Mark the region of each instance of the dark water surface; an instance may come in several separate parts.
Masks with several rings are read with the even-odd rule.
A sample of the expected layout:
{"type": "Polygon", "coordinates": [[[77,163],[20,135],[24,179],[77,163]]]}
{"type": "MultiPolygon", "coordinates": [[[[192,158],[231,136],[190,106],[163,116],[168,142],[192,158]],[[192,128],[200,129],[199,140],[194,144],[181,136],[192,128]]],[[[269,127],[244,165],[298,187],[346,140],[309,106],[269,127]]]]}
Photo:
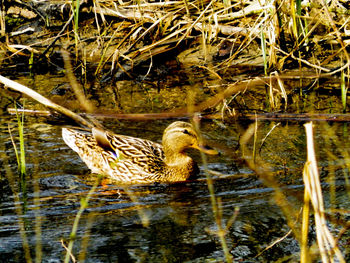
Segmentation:
{"type": "MultiPolygon", "coordinates": [[[[137,185],[129,187],[127,194],[123,187],[118,185],[98,186],[80,220],[73,251],[76,258],[88,262],[223,262],[225,258],[218,238],[215,234],[216,226],[204,171],[205,167],[201,165],[200,179],[191,182],[171,184],[137,185]]],[[[41,244],[42,262],[62,262],[65,254],[61,239],[67,245],[74,220],[80,207],[80,200],[85,197],[96,179],[89,171],[76,153],[66,146],[61,137],[61,127],[56,124],[49,124],[42,118],[26,117],[24,122],[27,171],[25,181],[21,181],[17,171],[17,161],[8,131],[8,124],[12,129],[13,134],[18,141],[16,119],[6,113],[7,105],[2,104],[0,127],[1,153],[0,184],[0,262],[25,262],[23,246],[23,231],[28,241],[31,255],[35,259],[35,246],[41,244]],[[14,201],[14,192],[19,194],[19,203],[14,201]],[[36,186],[41,191],[35,192],[36,186]],[[22,208],[22,213],[15,209],[22,208]],[[20,229],[21,223],[25,230],[20,229]]],[[[265,185],[244,163],[237,143],[249,123],[219,121],[202,121],[202,132],[207,141],[221,152],[220,156],[208,157],[208,169],[221,174],[214,176],[215,194],[221,201],[223,224],[228,222],[238,208],[237,217],[225,236],[229,250],[237,262],[271,262],[283,259],[287,262],[298,262],[299,245],[292,233],[266,251],[262,250],[286,234],[289,230],[285,217],[276,202],[274,189],[265,185]]],[[[298,212],[302,206],[303,193],[302,170],[306,157],[304,126],[299,123],[283,123],[274,129],[263,145],[259,155],[276,171],[276,179],[292,207],[298,212]]],[[[346,123],[335,124],[317,123],[315,127],[316,148],[325,194],[326,208],[349,209],[349,195],[346,189],[346,182],[349,178],[347,168],[349,148],[348,127],[346,123]]],[[[116,121],[106,124],[113,132],[160,141],[163,130],[172,120],[152,121],[116,121]]],[[[258,145],[274,125],[276,122],[259,122],[258,145]]],[[[348,251],[349,245],[343,237],[338,241],[342,250],[348,251]]],[[[330,228],[336,237],[340,227],[330,224],[330,228]]],[[[155,94],[146,106],[155,109],[155,94]]],[[[201,164],[200,156],[195,152],[190,153],[201,164]]],[[[311,242],[315,242],[315,234],[310,234],[311,242]]],[[[26,105],[29,109],[32,103],[27,100],[26,105]]],[[[143,105],[135,94],[138,105],[143,105]]]]}

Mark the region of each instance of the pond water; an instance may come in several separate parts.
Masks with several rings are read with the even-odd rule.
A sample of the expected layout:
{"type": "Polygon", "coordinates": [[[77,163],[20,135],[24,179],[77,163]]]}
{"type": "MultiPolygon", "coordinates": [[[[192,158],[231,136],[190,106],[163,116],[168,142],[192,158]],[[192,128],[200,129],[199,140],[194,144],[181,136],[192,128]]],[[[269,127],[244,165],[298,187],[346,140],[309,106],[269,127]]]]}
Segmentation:
{"type": "MultiPolygon", "coordinates": [[[[223,262],[225,258],[220,241],[215,233],[216,227],[203,163],[198,153],[190,152],[200,166],[201,172],[198,180],[182,183],[124,186],[110,184],[97,187],[80,219],[72,253],[79,261],[94,262],[223,262]]],[[[26,262],[24,245],[26,239],[32,259],[42,257],[42,262],[62,262],[66,252],[62,242],[67,245],[74,221],[79,210],[81,199],[86,197],[97,177],[91,174],[83,162],[61,139],[61,127],[58,122],[41,117],[26,117],[24,123],[26,162],[27,174],[23,181],[18,174],[16,156],[8,130],[10,126],[14,139],[18,142],[17,122],[15,117],[7,114],[7,108],[14,105],[3,95],[1,106],[0,137],[1,142],[0,236],[0,262],[26,262]]],[[[246,121],[220,120],[202,120],[201,125],[202,133],[207,142],[221,152],[220,156],[208,156],[207,168],[215,173],[213,177],[216,198],[220,199],[223,225],[229,223],[232,217],[237,216],[227,230],[225,237],[229,250],[236,262],[297,262],[299,258],[299,245],[293,234],[285,236],[290,229],[276,197],[274,189],[266,185],[245,163],[238,143],[250,123],[246,121]],[[264,251],[270,244],[283,237],[281,241],[264,251]]],[[[293,209],[299,214],[304,194],[302,171],[306,158],[306,139],[303,124],[295,122],[283,122],[272,130],[259,152],[261,159],[274,170],[275,179],[293,209]]],[[[315,136],[317,156],[320,168],[327,211],[339,209],[338,219],[345,221],[348,214],[349,194],[347,156],[350,149],[347,123],[322,123],[315,123],[315,136]]],[[[94,102],[97,107],[113,108],[125,112],[158,112],[172,109],[174,105],[183,103],[186,98],[181,86],[170,89],[142,87],[136,85],[126,90],[130,82],[119,82],[117,87],[123,99],[117,102],[108,96],[114,92],[113,87],[105,87],[106,96],[94,102]]],[[[114,132],[149,139],[160,142],[163,130],[172,120],[145,120],[141,121],[121,120],[105,120],[104,124],[114,132]]],[[[31,87],[40,87],[40,92],[63,104],[74,108],[74,100],[68,95],[61,99],[62,84],[66,82],[61,76],[37,76],[34,82],[24,78],[17,80],[22,83],[32,83],[31,87]]],[[[260,121],[257,136],[258,145],[277,123],[260,121]]],[[[344,233],[338,243],[349,261],[349,233],[344,233]]],[[[334,219],[329,227],[336,237],[343,225],[334,219]]],[[[37,109],[41,107],[26,98],[25,107],[37,109]]],[[[315,242],[314,231],[310,229],[310,244],[315,242]]],[[[209,92],[197,89],[205,95],[209,92]]]]}

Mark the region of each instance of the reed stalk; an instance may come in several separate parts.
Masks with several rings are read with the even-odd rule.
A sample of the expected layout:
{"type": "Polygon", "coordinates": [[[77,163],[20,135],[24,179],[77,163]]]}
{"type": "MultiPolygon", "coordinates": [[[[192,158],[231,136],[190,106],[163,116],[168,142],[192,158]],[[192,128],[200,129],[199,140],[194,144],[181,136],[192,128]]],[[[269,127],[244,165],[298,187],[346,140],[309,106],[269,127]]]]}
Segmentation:
{"type": "Polygon", "coordinates": [[[35,228],[35,235],[36,239],[35,248],[35,262],[37,263],[41,263],[43,255],[42,250],[42,233],[41,229],[42,223],[42,217],[40,214],[40,210],[41,206],[40,201],[40,193],[39,180],[38,176],[36,172],[34,172],[34,178],[33,182],[34,196],[33,204],[34,202],[35,228]]]}
{"type": "Polygon", "coordinates": [[[74,17],[74,36],[75,42],[76,54],[78,54],[78,49],[79,33],[78,35],[79,24],[80,0],[74,0],[72,4],[73,13],[74,17]]]}
{"type": "MultiPolygon", "coordinates": [[[[203,166],[207,182],[208,192],[209,190],[211,204],[214,217],[217,229],[214,233],[218,236],[221,246],[223,250],[226,262],[229,263],[233,262],[233,258],[229,250],[225,237],[228,229],[232,224],[237,215],[237,209],[234,214],[228,222],[227,226],[225,228],[223,224],[221,202],[215,197],[215,190],[213,181],[208,171],[207,162],[207,158],[204,153],[200,151],[203,166]]],[[[200,135],[199,121],[198,118],[194,118],[193,122],[196,130],[200,135]]]]}
{"type": "Polygon", "coordinates": [[[340,82],[341,90],[341,96],[343,112],[345,113],[346,112],[347,100],[347,96],[348,86],[346,86],[345,75],[343,69],[341,72],[341,84],[340,82]]]}
{"type": "Polygon", "coordinates": [[[4,6],[3,2],[0,7],[0,34],[1,36],[5,36],[6,30],[5,14],[6,13],[3,9],[3,4],[4,6]]]}
{"type": "MultiPolygon", "coordinates": [[[[14,149],[16,156],[18,167],[18,171],[20,175],[20,187],[23,193],[23,199],[22,201],[18,192],[15,187],[17,180],[13,174],[8,163],[8,159],[6,155],[1,156],[1,158],[4,162],[5,174],[7,178],[11,189],[13,194],[15,210],[18,218],[19,230],[22,242],[22,246],[24,251],[24,257],[27,263],[31,263],[32,261],[29,243],[26,231],[26,223],[23,217],[25,213],[26,207],[26,183],[25,179],[26,171],[25,152],[24,143],[24,115],[20,116],[16,110],[16,115],[17,119],[20,144],[20,149],[19,153],[12,135],[10,127],[8,127],[10,136],[14,149]]],[[[40,259],[40,253],[38,257],[40,259]]]]}
{"type": "Polygon", "coordinates": [[[85,198],[81,198],[80,205],[80,207],[75,218],[70,235],[69,240],[68,246],[66,248],[66,253],[64,261],[64,263],[69,263],[69,260],[74,258],[72,248],[73,250],[74,241],[75,241],[77,237],[77,233],[80,220],[83,213],[87,207],[89,201],[96,189],[100,182],[101,178],[102,177],[98,177],[89,191],[85,198]]]}
{"type": "Polygon", "coordinates": [[[258,129],[258,120],[256,117],[255,121],[254,134],[253,141],[254,139],[253,144],[253,153],[252,151],[253,159],[254,164],[256,160],[257,145],[257,141],[258,129]]]}
{"type": "MultiPolygon", "coordinates": [[[[345,263],[345,261],[337,245],[333,236],[327,226],[327,221],[326,221],[324,205],[320,179],[318,171],[313,138],[313,126],[312,122],[304,124],[306,132],[307,140],[307,161],[305,165],[303,176],[305,187],[304,201],[305,199],[304,209],[306,209],[303,214],[303,235],[307,235],[308,213],[308,202],[310,199],[314,213],[317,243],[320,253],[321,259],[323,263],[334,262],[334,257],[337,257],[338,262],[345,263]]],[[[301,245],[302,249],[302,260],[308,260],[304,258],[308,254],[306,245],[307,237],[302,238],[303,241],[301,245]]],[[[302,261],[307,262],[309,261],[302,261]]]]}
{"type": "Polygon", "coordinates": [[[295,39],[298,40],[298,20],[297,16],[296,5],[295,0],[291,0],[290,3],[291,10],[292,22],[292,32],[295,39]]]}
{"type": "MultiPolygon", "coordinates": [[[[309,258],[310,258],[309,254],[308,243],[308,237],[309,221],[310,201],[310,196],[308,192],[304,190],[304,203],[303,207],[302,226],[301,242],[300,247],[301,253],[300,258],[300,262],[303,263],[308,263],[309,258]]],[[[306,174],[307,172],[306,166],[305,166],[303,174],[306,174]]]]}
{"type": "Polygon", "coordinates": [[[19,135],[20,151],[18,151],[17,147],[11,132],[10,126],[9,125],[8,129],[10,136],[11,141],[15,152],[18,168],[18,170],[20,174],[22,180],[26,173],[25,150],[24,141],[24,129],[23,125],[24,121],[24,111],[22,111],[22,115],[20,116],[17,110],[17,107],[15,103],[15,112],[17,120],[18,130],[19,135]]]}
{"type": "Polygon", "coordinates": [[[266,42],[265,35],[263,30],[261,30],[261,46],[263,58],[264,68],[264,73],[266,77],[267,75],[268,66],[267,57],[266,42]]]}
{"type": "Polygon", "coordinates": [[[34,53],[32,50],[30,57],[28,64],[29,64],[29,68],[30,76],[33,77],[33,73],[34,59],[34,53]]]}
{"type": "MultiPolygon", "coordinates": [[[[24,138],[24,112],[20,117],[18,113],[16,113],[18,126],[19,135],[20,149],[20,159],[19,164],[21,177],[25,177],[26,171],[25,151],[24,138]]],[[[23,106],[24,108],[24,103],[23,106]]]]}
{"type": "Polygon", "coordinates": [[[19,231],[22,243],[23,250],[24,252],[24,256],[26,263],[30,263],[34,262],[32,260],[29,243],[26,230],[26,226],[23,215],[24,213],[23,209],[21,205],[21,202],[19,194],[15,187],[16,185],[15,177],[12,172],[10,168],[10,166],[8,162],[8,158],[5,154],[1,153],[1,157],[4,162],[5,174],[9,182],[10,187],[12,191],[13,195],[15,210],[18,220],[19,231]]]}
{"type": "Polygon", "coordinates": [[[18,170],[20,178],[19,183],[20,181],[20,187],[23,194],[22,196],[23,206],[24,212],[26,209],[27,205],[27,192],[26,171],[25,151],[24,140],[24,129],[23,125],[24,121],[24,113],[23,111],[21,116],[19,115],[15,103],[16,114],[18,127],[19,139],[20,149],[19,153],[15,142],[11,133],[11,130],[9,126],[9,132],[16,156],[18,166],[18,170]]]}

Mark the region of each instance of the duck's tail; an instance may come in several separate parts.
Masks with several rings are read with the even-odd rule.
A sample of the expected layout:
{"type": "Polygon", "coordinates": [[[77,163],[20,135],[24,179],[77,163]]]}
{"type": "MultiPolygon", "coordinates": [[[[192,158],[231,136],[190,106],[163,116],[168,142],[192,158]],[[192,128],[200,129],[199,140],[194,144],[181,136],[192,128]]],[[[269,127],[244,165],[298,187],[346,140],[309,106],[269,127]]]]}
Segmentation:
{"type": "Polygon", "coordinates": [[[104,168],[106,164],[103,155],[103,148],[99,147],[96,141],[90,133],[86,133],[78,130],[67,128],[62,128],[62,135],[63,139],[68,146],[73,150],[78,153],[79,156],[92,171],[94,173],[104,173],[104,168]]]}
{"type": "Polygon", "coordinates": [[[62,137],[65,143],[73,150],[78,153],[80,152],[78,145],[80,145],[83,139],[84,136],[85,135],[73,129],[67,128],[62,128],[62,137]]]}

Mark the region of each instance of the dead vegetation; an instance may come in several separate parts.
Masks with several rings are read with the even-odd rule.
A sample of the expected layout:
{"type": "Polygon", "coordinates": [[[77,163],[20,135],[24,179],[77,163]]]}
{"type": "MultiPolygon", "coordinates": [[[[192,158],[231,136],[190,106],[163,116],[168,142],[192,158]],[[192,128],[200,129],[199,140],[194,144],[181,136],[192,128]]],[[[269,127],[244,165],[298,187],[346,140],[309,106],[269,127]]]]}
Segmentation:
{"type": "Polygon", "coordinates": [[[231,67],[246,65],[265,68],[265,75],[275,70],[282,71],[289,68],[307,68],[318,73],[336,74],[349,68],[348,48],[350,41],[349,3],[345,1],[252,1],[237,1],[180,0],[178,1],[81,1],[78,7],[78,1],[51,1],[43,2],[31,1],[27,3],[20,1],[11,1],[1,9],[1,31],[4,41],[2,48],[2,63],[18,56],[34,56],[34,63],[41,58],[54,61],[55,54],[64,48],[76,56],[77,67],[83,75],[88,68],[97,76],[106,75],[119,76],[122,72],[132,77],[132,70],[141,63],[146,63],[152,69],[152,57],[161,56],[163,61],[169,58],[167,54],[174,56],[187,50],[198,53],[198,60],[193,62],[220,77],[231,67]]]}

